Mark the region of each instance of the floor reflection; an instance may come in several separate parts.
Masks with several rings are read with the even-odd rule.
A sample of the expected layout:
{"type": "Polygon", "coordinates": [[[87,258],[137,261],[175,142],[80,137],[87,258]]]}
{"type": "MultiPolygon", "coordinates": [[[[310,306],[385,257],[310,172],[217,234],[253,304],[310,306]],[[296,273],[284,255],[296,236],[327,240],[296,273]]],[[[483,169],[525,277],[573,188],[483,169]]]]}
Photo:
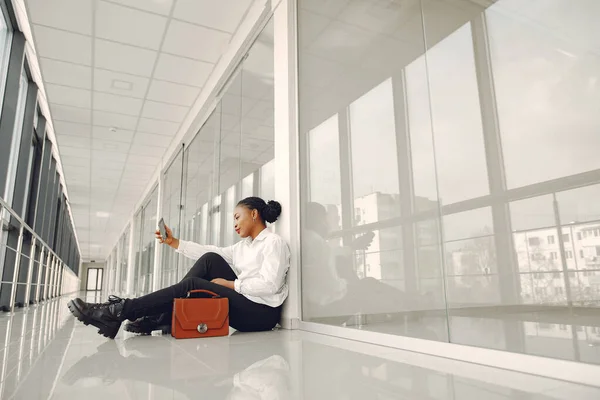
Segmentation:
{"type": "MultiPolygon", "coordinates": [[[[554,399],[600,399],[599,389],[403,351],[299,331],[277,331],[253,334],[234,333],[226,338],[211,338],[195,340],[175,340],[168,336],[152,336],[138,337],[121,331],[115,340],[108,340],[97,334],[95,329],[75,323],[66,306],[68,297],[18,311],[14,315],[0,314],[0,362],[0,399],[6,399],[191,399],[364,399],[379,398],[455,400],[484,398],[533,400],[554,399]]],[[[475,327],[489,331],[488,342],[500,347],[512,342],[501,334],[515,328],[489,319],[459,316],[451,318],[451,325],[455,331],[465,332],[475,327]]],[[[533,352],[541,332],[556,332],[540,322],[512,320],[522,326],[522,345],[533,352]]],[[[394,333],[392,322],[368,327],[394,333]]],[[[417,324],[425,320],[406,320],[400,325],[405,333],[407,324],[417,324]]],[[[587,330],[580,332],[575,331],[579,344],[587,330]]],[[[565,335],[550,340],[572,340],[573,336],[565,335]]],[[[557,333],[563,332],[558,325],[557,333]]]]}
{"type": "Polygon", "coordinates": [[[600,364],[600,318],[595,310],[560,307],[528,307],[488,307],[453,310],[449,310],[450,318],[446,317],[443,312],[431,312],[366,315],[361,316],[360,322],[353,316],[314,319],[319,323],[394,335],[440,341],[445,341],[449,331],[451,343],[466,345],[594,364],[600,364]]]}

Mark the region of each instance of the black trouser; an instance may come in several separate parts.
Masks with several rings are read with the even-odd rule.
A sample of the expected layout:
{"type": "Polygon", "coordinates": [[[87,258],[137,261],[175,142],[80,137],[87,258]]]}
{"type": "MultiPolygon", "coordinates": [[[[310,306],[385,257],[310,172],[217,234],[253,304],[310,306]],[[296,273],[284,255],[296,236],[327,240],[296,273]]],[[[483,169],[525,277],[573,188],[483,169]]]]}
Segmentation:
{"type": "Polygon", "coordinates": [[[281,313],[281,307],[272,307],[254,302],[234,290],[211,282],[211,280],[218,278],[234,281],[237,277],[227,262],[220,256],[214,253],[207,253],[201,257],[179,283],[138,298],[127,300],[125,306],[125,315],[128,319],[133,320],[141,317],[167,313],[172,313],[173,299],[186,297],[189,290],[202,289],[209,290],[221,296],[229,299],[229,308],[230,326],[239,331],[262,331],[271,330],[279,321],[281,313]]]}

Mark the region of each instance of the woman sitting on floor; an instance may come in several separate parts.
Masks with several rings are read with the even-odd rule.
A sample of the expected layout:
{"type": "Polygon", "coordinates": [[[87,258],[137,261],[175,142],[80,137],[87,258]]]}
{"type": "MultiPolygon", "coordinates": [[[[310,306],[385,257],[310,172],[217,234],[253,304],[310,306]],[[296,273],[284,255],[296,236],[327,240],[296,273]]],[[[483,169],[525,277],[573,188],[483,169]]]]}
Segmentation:
{"type": "Polygon", "coordinates": [[[239,201],[234,211],[234,224],[236,232],[243,240],[231,246],[223,248],[180,240],[173,237],[170,229],[166,228],[166,239],[156,232],[157,239],[189,258],[197,260],[193,267],[179,283],[138,298],[124,299],[111,295],[107,303],[87,303],[78,297],[69,303],[69,310],[82,322],[99,328],[98,333],[111,338],[116,336],[123,321],[131,321],[125,327],[126,331],[148,334],[155,330],[170,331],[173,299],[185,297],[189,291],[197,289],[209,290],[229,299],[230,326],[239,331],[264,331],[273,329],[280,320],[282,305],[288,294],[288,287],[285,280],[290,263],[289,247],[280,236],[266,229],[266,224],[275,222],[281,214],[281,205],[275,201],[267,202],[255,196],[239,201]]]}

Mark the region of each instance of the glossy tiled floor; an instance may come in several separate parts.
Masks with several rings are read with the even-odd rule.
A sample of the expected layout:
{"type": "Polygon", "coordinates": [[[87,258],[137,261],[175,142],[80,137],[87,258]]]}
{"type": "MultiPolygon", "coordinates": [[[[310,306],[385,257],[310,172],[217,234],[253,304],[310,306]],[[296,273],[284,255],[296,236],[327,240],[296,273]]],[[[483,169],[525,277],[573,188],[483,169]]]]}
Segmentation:
{"type": "Polygon", "coordinates": [[[62,298],[12,314],[0,314],[0,356],[1,366],[0,399],[211,399],[392,399],[487,400],[600,399],[600,389],[485,367],[298,331],[278,331],[255,334],[232,333],[231,337],[177,341],[168,336],[138,337],[120,332],[115,341],[97,335],[95,328],[83,326],[70,315],[66,306],[68,298],[62,298]]]}

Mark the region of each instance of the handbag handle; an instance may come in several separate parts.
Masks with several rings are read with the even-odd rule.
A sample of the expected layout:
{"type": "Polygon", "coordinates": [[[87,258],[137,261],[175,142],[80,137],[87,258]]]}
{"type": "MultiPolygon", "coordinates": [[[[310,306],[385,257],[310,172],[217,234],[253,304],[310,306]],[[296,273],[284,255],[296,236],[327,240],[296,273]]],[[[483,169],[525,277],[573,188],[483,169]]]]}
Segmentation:
{"type": "Polygon", "coordinates": [[[203,293],[211,295],[214,298],[220,298],[221,296],[211,291],[202,289],[196,289],[198,290],[194,290],[188,291],[187,296],[188,298],[191,297],[191,294],[196,293],[203,293]]]}

